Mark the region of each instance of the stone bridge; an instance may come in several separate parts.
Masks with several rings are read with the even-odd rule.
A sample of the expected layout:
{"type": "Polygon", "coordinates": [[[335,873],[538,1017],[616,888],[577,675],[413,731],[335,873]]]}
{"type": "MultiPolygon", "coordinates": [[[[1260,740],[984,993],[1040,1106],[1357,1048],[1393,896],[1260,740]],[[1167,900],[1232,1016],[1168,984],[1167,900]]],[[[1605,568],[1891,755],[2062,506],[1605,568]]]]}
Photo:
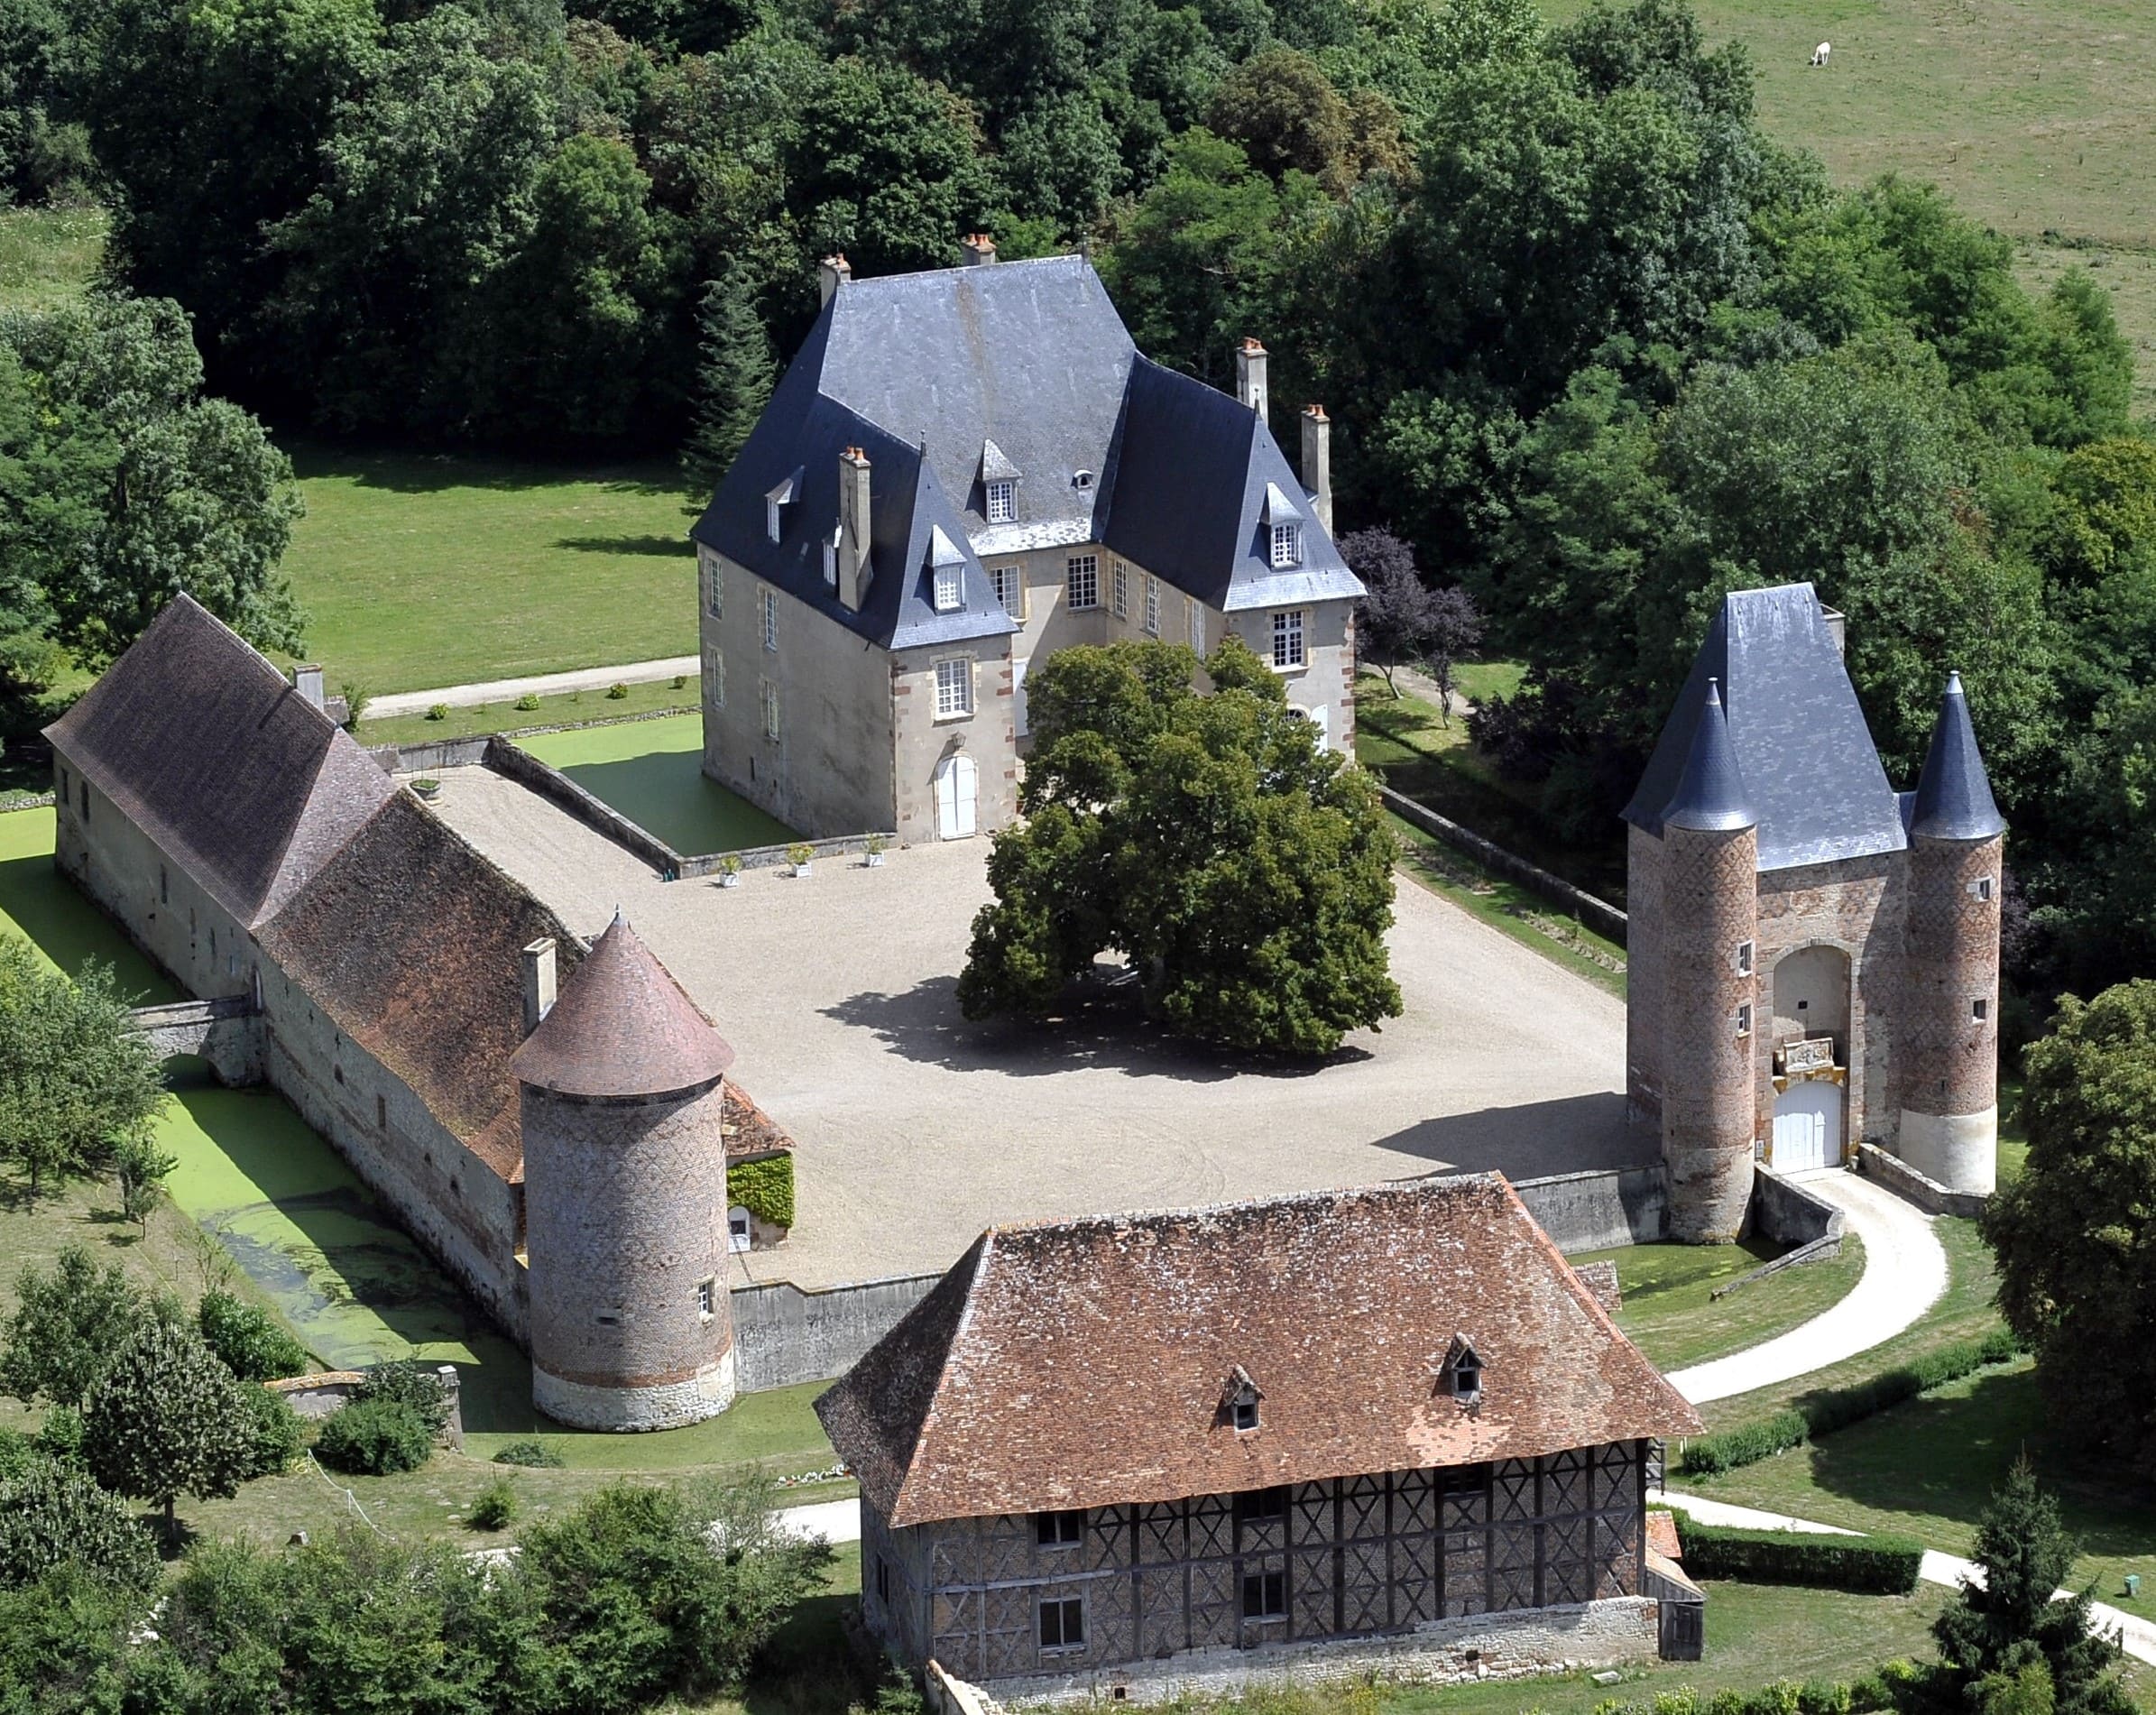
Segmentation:
{"type": "Polygon", "coordinates": [[[262,1083],[264,1059],[261,1010],[250,996],[233,996],[133,1009],[127,1014],[130,1030],[146,1038],[161,1059],[187,1054],[206,1059],[221,1083],[233,1087],[262,1083]]]}

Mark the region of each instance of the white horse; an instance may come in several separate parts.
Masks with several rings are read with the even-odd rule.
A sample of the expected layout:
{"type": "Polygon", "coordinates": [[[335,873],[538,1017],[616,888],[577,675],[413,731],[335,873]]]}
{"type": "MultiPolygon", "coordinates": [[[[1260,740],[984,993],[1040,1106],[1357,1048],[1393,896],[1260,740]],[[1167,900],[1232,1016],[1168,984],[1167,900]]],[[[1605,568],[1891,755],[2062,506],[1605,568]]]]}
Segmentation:
{"type": "Polygon", "coordinates": [[[1823,41],[1814,51],[1810,58],[1810,66],[1813,68],[1823,68],[1827,66],[1830,51],[1830,43],[1823,41]]]}

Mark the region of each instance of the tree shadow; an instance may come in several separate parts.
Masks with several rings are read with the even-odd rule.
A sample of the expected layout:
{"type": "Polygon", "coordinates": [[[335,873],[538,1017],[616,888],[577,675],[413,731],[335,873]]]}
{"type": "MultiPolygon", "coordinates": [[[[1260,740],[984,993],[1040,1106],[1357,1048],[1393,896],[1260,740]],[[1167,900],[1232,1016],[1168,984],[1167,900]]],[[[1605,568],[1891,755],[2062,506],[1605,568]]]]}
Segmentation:
{"type": "Polygon", "coordinates": [[[1376,1141],[1377,1146],[1431,1162],[1444,1172],[1498,1170],[1514,1179],[1650,1165],[1659,1157],[1659,1142],[1650,1131],[1628,1123],[1622,1093],[1604,1092],[1431,1118],[1376,1141]]]}
{"type": "Polygon", "coordinates": [[[1323,1057],[1297,1058],[1242,1053],[1176,1037],[1142,1014],[1135,982],[1124,976],[1081,978],[1055,1015],[1038,1020],[975,1023],[963,1019],[955,997],[956,977],[944,975],[925,979],[902,993],[862,992],[822,1010],[823,1016],[872,1032],[891,1052],[909,1060],[964,1072],[995,1072],[1016,1077],[1042,1076],[1091,1068],[1119,1071],[1130,1077],[1166,1077],[1185,1082],[1218,1083],[1239,1076],[1302,1078],[1373,1057],[1368,1049],[1349,1046],[1323,1057]]]}
{"type": "Polygon", "coordinates": [[[686,538],[644,533],[609,537],[588,536],[558,538],[553,545],[557,548],[580,552],[677,558],[686,563],[692,558],[686,538]]]}
{"type": "MultiPolygon", "coordinates": [[[[2126,1480],[2117,1466],[2079,1457],[2060,1440],[2048,1413],[2042,1385],[2032,1368],[1982,1374],[1967,1389],[1920,1397],[1812,1443],[1804,1452],[1818,1488],[1880,1511],[1934,1515],[1973,1529],[2017,1458],[2029,1455],[2042,1483],[2057,1496],[2064,1522],[2085,1553],[2108,1557],[2146,1556],[2156,1539],[2156,1492],[2126,1480]]],[[[1966,1541],[1929,1544],[1959,1554],[1968,1552],[1966,1541]]]]}
{"type": "Polygon", "coordinates": [[[848,1620],[860,1603],[857,1594],[831,1592],[800,1600],[761,1650],[739,1695],[745,1715],[837,1715],[873,1704],[883,1665],[861,1649],[848,1620]]]}
{"type": "Polygon", "coordinates": [[[0,918],[11,918],[21,933],[66,973],[78,973],[85,959],[93,957],[113,965],[120,991],[133,1004],[160,1004],[180,999],[179,991],[58,869],[49,853],[0,860],[0,918]]]}
{"type": "Polygon", "coordinates": [[[295,443],[289,447],[296,475],[301,479],[342,478],[365,489],[406,494],[425,494],[462,488],[511,492],[572,481],[594,483],[609,492],[650,497],[677,495],[682,491],[677,471],[660,460],[585,459],[539,453],[519,456],[461,451],[426,451],[317,441],[295,443]]]}

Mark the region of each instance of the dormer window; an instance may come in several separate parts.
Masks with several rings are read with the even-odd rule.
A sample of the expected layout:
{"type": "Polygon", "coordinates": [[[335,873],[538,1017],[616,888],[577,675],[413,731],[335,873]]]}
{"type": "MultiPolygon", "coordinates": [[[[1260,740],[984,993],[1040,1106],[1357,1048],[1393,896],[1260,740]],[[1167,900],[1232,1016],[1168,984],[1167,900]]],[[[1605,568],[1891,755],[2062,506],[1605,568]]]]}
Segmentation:
{"type": "Polygon", "coordinates": [[[956,612],[963,604],[962,567],[938,567],[934,573],[934,606],[938,613],[956,612]]]}
{"type": "Polygon", "coordinates": [[[801,484],[801,473],[797,471],[767,493],[766,525],[769,540],[774,544],[780,543],[783,533],[783,508],[797,499],[801,484]]]}
{"type": "Polygon", "coordinates": [[[1083,492],[1091,490],[1095,484],[1095,473],[1089,469],[1081,468],[1073,472],[1071,484],[1074,489],[1083,492]]]}
{"type": "Polygon", "coordinates": [[[1022,473],[992,439],[983,439],[979,474],[982,484],[984,517],[990,524],[1014,522],[1016,519],[1016,488],[1022,473]]]}
{"type": "Polygon", "coordinates": [[[781,503],[774,497],[767,496],[767,533],[769,540],[775,544],[780,541],[782,532],[781,521],[781,503]]]}
{"type": "Polygon", "coordinates": [[[1015,495],[1016,483],[1010,480],[998,480],[986,484],[986,520],[990,523],[1007,523],[1015,521],[1016,510],[1015,495]]]}
{"type": "Polygon", "coordinates": [[[932,527],[929,552],[932,603],[936,613],[957,612],[963,604],[964,557],[963,551],[940,527],[932,527]]]}
{"type": "Polygon", "coordinates": [[[1271,565],[1276,568],[1291,567],[1301,564],[1300,526],[1293,522],[1279,522],[1271,527],[1271,565]]]}
{"type": "Polygon", "coordinates": [[[1441,1377],[1441,1386],[1459,1401],[1471,1405],[1480,1401],[1484,1362],[1464,1334],[1456,1334],[1448,1351],[1441,1377]]]}
{"type": "Polygon", "coordinates": [[[1239,1434],[1252,1432],[1259,1428],[1261,1391],[1246,1370],[1239,1364],[1230,1372],[1223,1390],[1221,1405],[1222,1415],[1230,1425],[1239,1434]]]}

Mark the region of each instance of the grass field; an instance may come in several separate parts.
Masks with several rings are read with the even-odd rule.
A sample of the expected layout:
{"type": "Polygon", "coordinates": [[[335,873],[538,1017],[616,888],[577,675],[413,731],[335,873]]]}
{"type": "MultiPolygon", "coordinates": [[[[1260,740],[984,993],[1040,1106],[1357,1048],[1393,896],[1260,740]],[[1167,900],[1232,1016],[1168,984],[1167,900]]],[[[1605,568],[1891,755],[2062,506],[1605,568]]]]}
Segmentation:
{"type": "Polygon", "coordinates": [[[525,748],[686,856],[785,843],[795,836],[784,824],[701,774],[703,734],[700,715],[691,714],[632,724],[535,735],[521,742],[525,748]]]}
{"type": "Polygon", "coordinates": [[[1750,1239],[1733,1246],[1645,1245],[1571,1256],[1573,1265],[1608,1259],[1617,1266],[1623,1301],[1617,1323],[1663,1370],[1674,1370],[1765,1342],[1828,1310],[1855,1286],[1864,1268],[1862,1241],[1851,1234],[1836,1259],[1788,1268],[1741,1287],[1717,1301],[1710,1294],[1780,1253],[1780,1248],[1750,1239]]]}
{"type": "Polygon", "coordinates": [[[613,699],[603,691],[560,693],[539,697],[537,709],[521,709],[510,700],[451,708],[441,720],[431,719],[426,713],[375,718],[364,715],[355,734],[364,745],[431,743],[458,738],[539,727],[576,725],[693,711],[699,707],[699,680],[690,674],[680,687],[665,681],[626,686],[627,696],[613,699]]]}
{"type": "Polygon", "coordinates": [[[102,258],[110,220],[102,209],[94,207],[31,208],[0,209],[0,309],[40,309],[81,294],[102,258]]]}
{"type": "MultiPolygon", "coordinates": [[[[1815,0],[1799,8],[1780,0],[1692,0],[1710,41],[1739,39],[1752,50],[1762,124],[1778,140],[1811,148],[1838,183],[1858,183],[1890,171],[1939,183],[1972,214],[2017,241],[2029,281],[2045,285],[2068,265],[2087,266],[2113,291],[2123,327],[2137,346],[2140,410],[2156,409],[2156,8],[2143,0],[1815,0]],[[1812,71],[1807,59],[1821,39],[1833,43],[1829,68],[1812,71]]],[[[1587,0],[1544,0],[1545,14],[1559,19],[1580,11],[1587,0]]]]}
{"type": "Polygon", "coordinates": [[[293,455],[309,514],[298,525],[284,563],[308,618],[307,648],[334,690],[351,680],[378,694],[685,655],[696,650],[695,574],[680,489],[668,466],[567,470],[484,456],[356,452],[303,445],[293,455]]]}

